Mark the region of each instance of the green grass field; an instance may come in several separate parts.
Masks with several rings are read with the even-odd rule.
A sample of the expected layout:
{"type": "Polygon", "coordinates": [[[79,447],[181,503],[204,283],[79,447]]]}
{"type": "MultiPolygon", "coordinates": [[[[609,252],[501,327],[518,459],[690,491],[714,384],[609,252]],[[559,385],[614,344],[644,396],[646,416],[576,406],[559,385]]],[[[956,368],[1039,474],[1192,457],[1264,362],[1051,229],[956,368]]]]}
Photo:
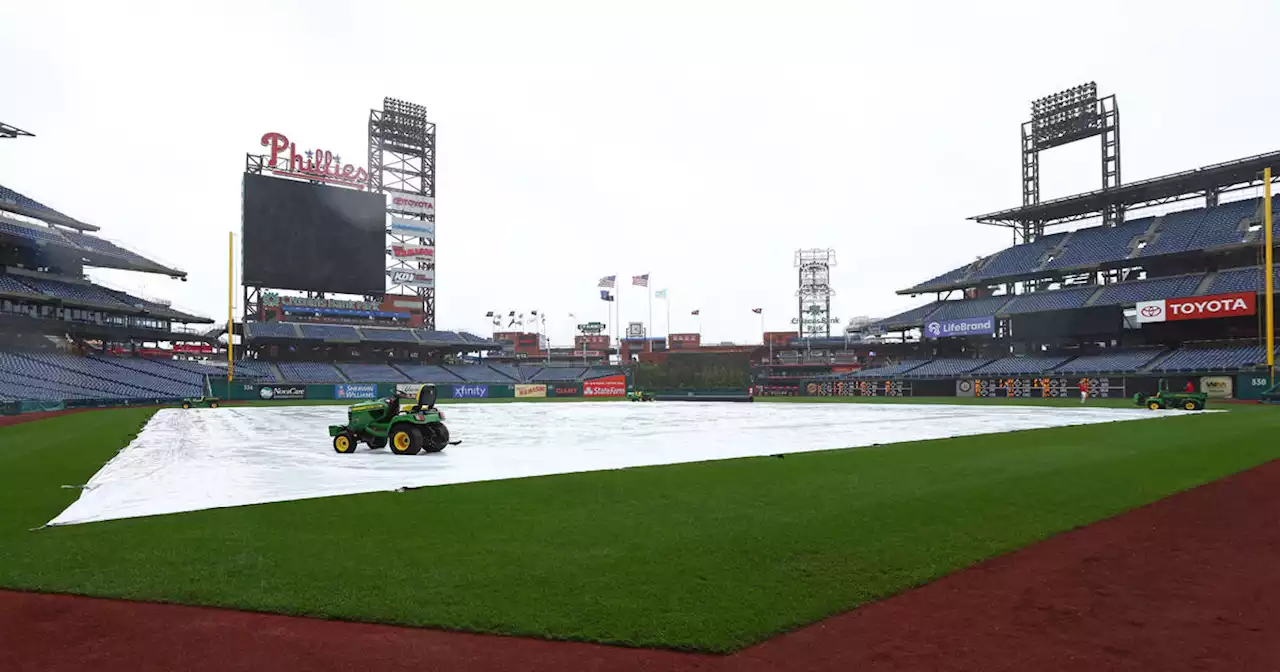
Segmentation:
{"type": "Polygon", "coordinates": [[[79,491],[59,486],[83,483],[146,422],[152,410],[132,409],[89,412],[0,429],[0,586],[543,637],[722,652],[907,589],[981,560],[1280,457],[1280,408],[1241,405],[1220,413],[790,455],[783,459],[759,458],[501,481],[254,506],[36,530],[75,499],[79,491]]]}

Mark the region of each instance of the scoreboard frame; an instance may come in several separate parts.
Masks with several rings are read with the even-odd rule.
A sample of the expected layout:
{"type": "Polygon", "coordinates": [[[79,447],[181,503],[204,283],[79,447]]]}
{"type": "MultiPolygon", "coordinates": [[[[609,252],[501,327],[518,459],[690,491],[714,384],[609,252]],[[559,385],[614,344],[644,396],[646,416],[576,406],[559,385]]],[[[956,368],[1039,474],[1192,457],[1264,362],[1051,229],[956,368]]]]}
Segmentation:
{"type": "Polygon", "coordinates": [[[1097,377],[1078,377],[1048,376],[1026,377],[1007,376],[1003,377],[960,379],[956,381],[956,397],[1048,398],[1072,398],[1078,396],[1082,384],[1087,386],[1089,398],[1127,398],[1125,378],[1097,377]]]}
{"type": "Polygon", "coordinates": [[[840,396],[883,397],[912,397],[912,385],[910,381],[895,379],[867,379],[865,380],[811,381],[804,384],[804,392],[806,396],[836,397],[840,396]]]}

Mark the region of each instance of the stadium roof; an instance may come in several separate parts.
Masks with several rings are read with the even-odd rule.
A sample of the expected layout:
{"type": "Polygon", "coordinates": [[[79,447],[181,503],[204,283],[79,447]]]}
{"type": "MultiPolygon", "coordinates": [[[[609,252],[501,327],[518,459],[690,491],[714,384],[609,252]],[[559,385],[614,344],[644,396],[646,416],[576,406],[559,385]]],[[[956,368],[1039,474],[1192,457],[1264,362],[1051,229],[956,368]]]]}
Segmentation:
{"type": "Polygon", "coordinates": [[[1268,167],[1280,168],[1280,151],[1276,151],[1122,185],[1114,188],[1099,190],[971,217],[968,219],[980,223],[1007,226],[1039,221],[1048,225],[1065,223],[1095,216],[1111,205],[1121,205],[1132,208],[1144,207],[1199,197],[1210,191],[1225,192],[1249,187],[1260,183],[1262,170],[1268,167]]]}
{"type": "Polygon", "coordinates": [[[83,231],[99,231],[99,227],[79,221],[22,194],[0,184],[0,209],[47,222],[51,224],[56,224],[83,231]]]}
{"type": "Polygon", "coordinates": [[[11,139],[19,137],[34,137],[34,134],[29,132],[2,122],[0,122],[0,138],[7,139],[11,139]]]}

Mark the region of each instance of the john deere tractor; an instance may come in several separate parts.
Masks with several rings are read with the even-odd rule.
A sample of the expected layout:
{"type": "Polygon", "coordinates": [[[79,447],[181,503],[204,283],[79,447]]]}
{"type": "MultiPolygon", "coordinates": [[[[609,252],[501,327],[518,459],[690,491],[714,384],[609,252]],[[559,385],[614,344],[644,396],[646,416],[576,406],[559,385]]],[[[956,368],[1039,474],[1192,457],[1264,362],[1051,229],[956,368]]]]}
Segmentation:
{"type": "Polygon", "coordinates": [[[339,453],[353,453],[359,443],[364,442],[372,449],[387,447],[396,455],[413,455],[424,451],[430,453],[439,452],[449,445],[457,445],[460,441],[451,442],[448,430],[443,423],[444,414],[435,407],[437,393],[435,385],[421,385],[416,397],[402,407],[400,395],[349,406],[347,425],[329,425],[329,433],[333,438],[334,450],[339,453]]]}
{"type": "Polygon", "coordinates": [[[1161,379],[1158,385],[1158,392],[1154,395],[1150,395],[1140,392],[1134,395],[1135,405],[1147,407],[1152,410],[1169,409],[1177,408],[1190,411],[1202,410],[1206,406],[1208,395],[1204,393],[1173,392],[1168,389],[1166,381],[1161,379]]]}

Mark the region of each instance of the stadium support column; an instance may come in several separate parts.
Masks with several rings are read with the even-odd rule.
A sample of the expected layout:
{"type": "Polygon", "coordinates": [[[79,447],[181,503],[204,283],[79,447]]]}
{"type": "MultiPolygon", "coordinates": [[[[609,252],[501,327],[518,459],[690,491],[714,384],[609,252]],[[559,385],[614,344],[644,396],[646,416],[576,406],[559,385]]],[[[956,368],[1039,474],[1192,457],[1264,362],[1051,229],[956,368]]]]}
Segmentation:
{"type": "MultiPolygon", "coordinates": [[[[423,222],[421,228],[431,230],[431,235],[388,233],[391,244],[413,244],[431,247],[434,255],[436,245],[434,204],[436,193],[436,125],[428,120],[426,107],[391,98],[384,98],[383,110],[371,110],[368,125],[369,188],[371,192],[400,192],[421,198],[401,208],[390,205],[387,212],[401,219],[417,219],[423,222]]],[[[436,269],[433,256],[431,261],[392,261],[387,269],[393,294],[415,294],[424,301],[424,327],[430,331],[436,328],[435,276],[436,269]]]]}
{"type": "Polygon", "coordinates": [[[1276,317],[1274,311],[1274,282],[1273,247],[1274,243],[1273,234],[1273,222],[1271,185],[1272,175],[1271,168],[1264,169],[1264,270],[1264,278],[1266,317],[1265,327],[1266,337],[1266,355],[1271,388],[1275,386],[1275,329],[1276,317]]]}

